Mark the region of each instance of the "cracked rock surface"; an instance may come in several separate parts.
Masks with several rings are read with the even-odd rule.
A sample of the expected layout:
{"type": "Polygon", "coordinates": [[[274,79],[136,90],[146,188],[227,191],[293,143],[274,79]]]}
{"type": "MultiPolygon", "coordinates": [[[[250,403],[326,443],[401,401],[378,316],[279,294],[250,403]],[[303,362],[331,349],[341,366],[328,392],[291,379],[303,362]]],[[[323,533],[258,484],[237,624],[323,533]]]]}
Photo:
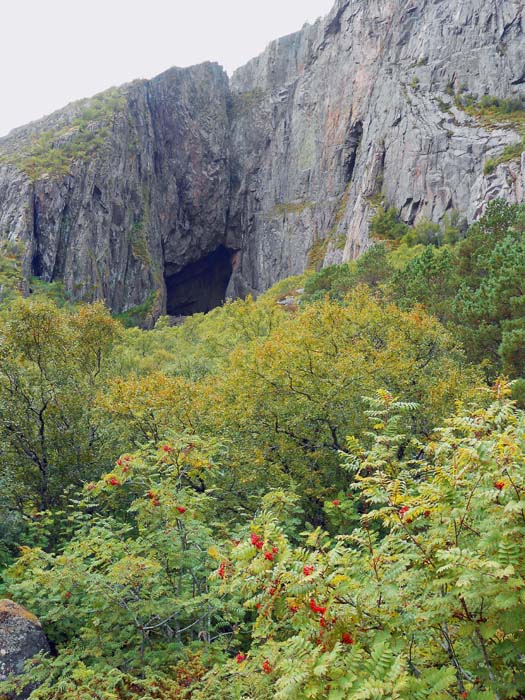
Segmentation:
{"type": "MultiPolygon", "coordinates": [[[[306,267],[352,259],[369,246],[368,227],[373,211],[372,198],[380,192],[409,224],[424,216],[438,222],[452,209],[474,221],[490,199],[500,196],[513,202],[525,199],[525,155],[501,164],[491,174],[483,175],[484,163],[523,137],[505,125],[485,127],[455,106],[453,95],[460,92],[509,98],[525,96],[524,1],[518,0],[338,0],[327,17],[269,45],[265,52],[237,71],[230,80],[216,63],[169,71],[150,81],[138,81],[119,89],[122,100],[110,115],[103,116],[103,142],[94,152],[73,154],[61,172],[32,171],[20,156],[48,132],[54,149],[78,140],[78,120],[87,104],[77,103],[0,140],[0,238],[22,241],[26,274],[63,282],[74,299],[104,299],[117,312],[151,300],[153,317],[179,305],[176,288],[165,280],[186,279],[184,303],[195,309],[206,305],[188,296],[188,276],[221,251],[229,251],[231,274],[227,292],[231,297],[261,292],[283,277],[302,272],[306,267]]],[[[95,120],[79,128],[96,132],[102,125],[95,120]]]]}

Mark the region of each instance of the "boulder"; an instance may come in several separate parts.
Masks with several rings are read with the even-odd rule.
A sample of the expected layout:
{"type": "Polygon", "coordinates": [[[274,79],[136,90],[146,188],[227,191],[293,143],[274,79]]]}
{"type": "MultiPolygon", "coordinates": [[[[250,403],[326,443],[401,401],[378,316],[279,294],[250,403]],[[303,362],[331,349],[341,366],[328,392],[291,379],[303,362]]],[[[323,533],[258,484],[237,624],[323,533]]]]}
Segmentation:
{"type": "MultiPolygon", "coordinates": [[[[50,649],[47,639],[37,618],[21,606],[10,600],[0,600],[0,681],[4,681],[9,676],[13,674],[18,675],[23,671],[24,663],[42,651],[49,653],[50,649]]],[[[21,698],[27,698],[33,688],[27,687],[16,697],[21,698]]]]}

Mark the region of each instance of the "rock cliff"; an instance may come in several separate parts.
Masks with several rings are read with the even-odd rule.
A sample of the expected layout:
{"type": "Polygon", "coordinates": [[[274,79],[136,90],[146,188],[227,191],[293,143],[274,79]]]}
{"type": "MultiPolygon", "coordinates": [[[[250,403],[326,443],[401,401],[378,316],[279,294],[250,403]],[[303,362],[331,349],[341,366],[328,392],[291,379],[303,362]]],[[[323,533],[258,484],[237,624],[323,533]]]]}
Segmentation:
{"type": "Polygon", "coordinates": [[[77,299],[105,299],[112,309],[119,311],[150,301],[154,314],[166,309],[169,280],[186,265],[224,245],[230,192],[228,86],[227,77],[218,65],[207,64],[184,70],[172,69],[150,81],[140,81],[74,105],[41,121],[17,130],[0,143],[0,224],[0,234],[23,242],[26,272],[48,281],[62,279],[67,290],[77,299]]]}
{"type": "Polygon", "coordinates": [[[408,224],[424,216],[438,222],[453,209],[472,221],[496,195],[518,202],[525,198],[524,120],[485,119],[477,106],[485,95],[519,102],[525,99],[524,1],[508,0],[338,0],[328,17],[274,43],[229,79],[218,65],[210,63],[186,69],[172,69],[150,81],[139,81],[76,104],[0,139],[0,239],[21,241],[26,275],[63,281],[70,294],[79,299],[104,298],[116,312],[143,304],[152,318],[163,312],[178,315],[208,310],[226,297],[261,292],[279,279],[313,266],[352,259],[369,245],[368,225],[379,198],[397,209],[408,224]]]}

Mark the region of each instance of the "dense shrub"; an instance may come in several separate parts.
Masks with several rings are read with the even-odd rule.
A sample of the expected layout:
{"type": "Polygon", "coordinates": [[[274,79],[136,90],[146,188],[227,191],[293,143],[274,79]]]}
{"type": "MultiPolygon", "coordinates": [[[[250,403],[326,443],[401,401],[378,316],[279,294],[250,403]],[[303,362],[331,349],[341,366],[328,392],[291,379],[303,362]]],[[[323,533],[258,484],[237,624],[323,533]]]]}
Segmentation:
{"type": "Polygon", "coordinates": [[[0,307],[0,561],[3,594],[22,602],[40,617],[56,653],[30,662],[23,677],[2,685],[0,693],[12,693],[27,682],[38,683],[33,700],[165,700],[361,698],[504,700],[525,695],[524,576],[525,417],[508,397],[510,391],[524,405],[525,209],[495,200],[467,233],[456,214],[437,227],[424,220],[397,239],[399,222],[390,214],[395,230],[356,261],[284,281],[257,300],[236,301],[174,327],[163,317],[151,331],[122,327],[102,305],[71,305],[56,285],[33,284],[30,299],[21,298],[16,254],[4,250],[10,284],[0,307]],[[503,370],[515,380],[511,387],[499,379],[491,391],[483,380],[503,370]]]}

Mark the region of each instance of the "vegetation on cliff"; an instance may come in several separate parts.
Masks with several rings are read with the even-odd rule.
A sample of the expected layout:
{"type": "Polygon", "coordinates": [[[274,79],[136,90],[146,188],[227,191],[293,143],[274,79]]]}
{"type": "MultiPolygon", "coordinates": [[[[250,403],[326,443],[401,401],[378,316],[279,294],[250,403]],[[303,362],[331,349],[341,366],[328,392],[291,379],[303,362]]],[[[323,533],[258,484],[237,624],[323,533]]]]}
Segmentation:
{"type": "Polygon", "coordinates": [[[19,168],[33,180],[45,175],[55,177],[67,175],[71,166],[77,161],[91,157],[103,146],[111,131],[111,123],[116,114],[126,106],[126,99],[119,89],[113,88],[72,106],[77,115],[53,129],[35,131],[25,135],[18,140],[15,136],[7,153],[0,156],[0,164],[8,164],[19,168]]]}

